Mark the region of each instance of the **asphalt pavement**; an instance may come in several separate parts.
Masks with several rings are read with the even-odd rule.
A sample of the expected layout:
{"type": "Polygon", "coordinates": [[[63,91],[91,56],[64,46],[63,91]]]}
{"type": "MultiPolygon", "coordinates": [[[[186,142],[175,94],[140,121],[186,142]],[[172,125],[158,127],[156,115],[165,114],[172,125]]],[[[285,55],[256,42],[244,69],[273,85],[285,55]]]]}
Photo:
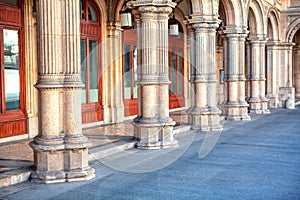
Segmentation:
{"type": "Polygon", "coordinates": [[[298,105],[295,110],[281,109],[271,110],[271,114],[265,115],[251,115],[252,121],[231,122],[225,121],[224,130],[219,132],[198,132],[189,131],[176,136],[180,145],[174,149],[150,150],[141,150],[133,149],[91,162],[96,172],[97,178],[86,182],[65,183],[42,185],[27,182],[6,188],[0,189],[0,199],[62,199],[131,199],[191,199],[300,199],[300,108],[298,105]]]}

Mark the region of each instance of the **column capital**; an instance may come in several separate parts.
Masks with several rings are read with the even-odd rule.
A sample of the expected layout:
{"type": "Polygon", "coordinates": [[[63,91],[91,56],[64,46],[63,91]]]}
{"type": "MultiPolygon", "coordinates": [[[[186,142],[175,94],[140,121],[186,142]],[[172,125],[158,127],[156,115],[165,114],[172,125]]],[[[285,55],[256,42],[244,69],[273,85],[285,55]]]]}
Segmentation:
{"type": "Polygon", "coordinates": [[[271,46],[269,47],[273,46],[277,46],[278,47],[280,43],[279,42],[278,40],[268,40],[266,44],[266,46],[271,46]]]}
{"type": "Polygon", "coordinates": [[[222,30],[222,34],[223,33],[225,37],[230,38],[237,38],[244,39],[248,36],[249,32],[246,27],[226,27],[222,30]]]}
{"type": "Polygon", "coordinates": [[[249,41],[251,43],[258,43],[262,44],[263,43],[267,43],[267,39],[266,35],[251,35],[251,33],[247,39],[247,41],[249,41]]]}
{"type": "Polygon", "coordinates": [[[209,15],[205,14],[206,15],[202,14],[193,14],[191,15],[190,15],[188,20],[187,20],[189,24],[203,23],[212,24],[217,24],[217,27],[219,27],[219,24],[222,22],[220,21],[222,20],[218,19],[219,15],[213,14],[209,15]]]}
{"type": "Polygon", "coordinates": [[[221,20],[219,20],[217,15],[192,15],[190,19],[187,20],[188,24],[190,24],[193,28],[195,31],[206,30],[211,30],[215,31],[219,26],[219,25],[221,22],[221,20]]]}
{"type": "Polygon", "coordinates": [[[171,13],[173,8],[177,5],[176,3],[171,1],[172,0],[138,0],[134,1],[130,1],[128,4],[128,7],[133,9],[137,11],[138,12],[134,12],[135,15],[142,13],[147,14],[167,14],[171,13]]]}

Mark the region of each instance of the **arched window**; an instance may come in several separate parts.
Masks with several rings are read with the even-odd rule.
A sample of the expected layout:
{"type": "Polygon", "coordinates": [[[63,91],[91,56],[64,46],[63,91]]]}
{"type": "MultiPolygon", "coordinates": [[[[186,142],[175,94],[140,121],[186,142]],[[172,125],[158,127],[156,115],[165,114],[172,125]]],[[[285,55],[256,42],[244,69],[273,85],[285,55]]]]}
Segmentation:
{"type": "Polygon", "coordinates": [[[8,1],[0,0],[0,131],[0,138],[28,133],[27,132],[26,105],[26,93],[25,95],[26,88],[24,62],[23,35],[22,8],[22,1],[8,1]]]}
{"type": "Polygon", "coordinates": [[[169,87],[169,107],[170,109],[182,107],[184,106],[184,62],[183,57],[184,49],[183,30],[178,21],[174,19],[169,19],[169,24],[173,24],[174,23],[178,24],[180,35],[176,36],[169,35],[169,78],[171,83],[169,87]]]}
{"type": "Polygon", "coordinates": [[[101,37],[101,32],[100,15],[98,10],[96,6],[93,1],[89,0],[80,0],[81,16],[81,38],[80,42],[81,62],[81,76],[84,86],[82,90],[82,117],[83,123],[87,123],[91,122],[100,121],[103,119],[102,114],[103,109],[102,104],[101,74],[101,51],[100,47],[101,37]]]}
{"type": "MultiPolygon", "coordinates": [[[[136,115],[138,111],[137,88],[136,82],[137,78],[137,52],[136,29],[129,29],[123,31],[123,95],[125,111],[125,116],[129,116],[136,115]]],[[[169,95],[169,109],[183,107],[184,105],[184,64],[183,57],[184,49],[183,30],[178,21],[174,19],[170,19],[169,24],[177,23],[179,27],[180,36],[173,36],[169,35],[169,76],[171,83],[169,86],[170,90],[169,95]]]]}
{"type": "Polygon", "coordinates": [[[136,85],[137,75],[137,52],[136,35],[136,31],[133,29],[128,29],[130,30],[125,30],[123,34],[123,95],[125,111],[125,116],[127,116],[136,115],[138,111],[137,88],[137,83],[136,85]]]}

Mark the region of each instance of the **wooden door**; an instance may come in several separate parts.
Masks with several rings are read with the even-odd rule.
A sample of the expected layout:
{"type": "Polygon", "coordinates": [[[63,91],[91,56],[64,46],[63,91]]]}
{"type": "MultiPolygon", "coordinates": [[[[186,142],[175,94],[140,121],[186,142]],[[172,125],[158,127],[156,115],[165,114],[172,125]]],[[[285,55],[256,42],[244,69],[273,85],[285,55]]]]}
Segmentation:
{"type": "Polygon", "coordinates": [[[136,36],[136,32],[133,28],[128,30],[124,31],[123,36],[123,88],[124,112],[125,116],[128,116],[137,115],[138,111],[137,86],[136,82],[137,78],[137,53],[136,36]]]}
{"type": "Polygon", "coordinates": [[[0,138],[19,135],[27,133],[26,99],[26,83],[25,76],[26,78],[24,63],[24,40],[22,16],[23,10],[23,1],[10,1],[10,4],[6,3],[0,2],[0,138]]]}
{"type": "Polygon", "coordinates": [[[82,122],[87,123],[99,121],[103,120],[102,90],[101,67],[101,50],[100,46],[101,40],[101,28],[99,11],[95,3],[91,0],[80,0],[81,16],[81,38],[80,42],[81,64],[81,75],[82,81],[84,86],[82,90],[82,122]]]}

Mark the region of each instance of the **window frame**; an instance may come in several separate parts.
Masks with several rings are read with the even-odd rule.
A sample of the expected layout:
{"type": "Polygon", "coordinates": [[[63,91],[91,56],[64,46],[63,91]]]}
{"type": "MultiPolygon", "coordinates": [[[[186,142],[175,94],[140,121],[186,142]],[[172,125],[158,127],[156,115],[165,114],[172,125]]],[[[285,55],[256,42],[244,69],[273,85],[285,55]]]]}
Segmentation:
{"type": "Polygon", "coordinates": [[[85,52],[86,82],[86,103],[81,103],[82,109],[82,123],[89,123],[103,120],[102,85],[102,59],[101,36],[102,38],[101,29],[101,19],[100,12],[94,1],[90,0],[83,0],[84,8],[84,12],[88,14],[88,5],[90,4],[94,10],[97,20],[93,21],[88,19],[88,15],[86,14],[84,19],[80,17],[80,40],[84,40],[85,46],[85,52]],[[98,72],[98,102],[90,102],[90,75],[89,42],[91,41],[97,41],[98,53],[98,68],[97,66],[98,72]]]}
{"type": "Polygon", "coordinates": [[[18,0],[17,5],[8,4],[0,1],[0,9],[2,13],[5,17],[2,16],[0,22],[0,84],[0,127],[3,128],[3,132],[0,134],[0,138],[14,136],[28,133],[27,132],[27,121],[26,98],[26,79],[25,56],[25,46],[24,23],[24,4],[22,0],[18,0]],[[6,110],[5,83],[5,76],[4,53],[4,36],[3,31],[4,29],[9,30],[13,30],[18,31],[18,40],[19,62],[20,100],[20,109],[10,110],[6,110]]]}

